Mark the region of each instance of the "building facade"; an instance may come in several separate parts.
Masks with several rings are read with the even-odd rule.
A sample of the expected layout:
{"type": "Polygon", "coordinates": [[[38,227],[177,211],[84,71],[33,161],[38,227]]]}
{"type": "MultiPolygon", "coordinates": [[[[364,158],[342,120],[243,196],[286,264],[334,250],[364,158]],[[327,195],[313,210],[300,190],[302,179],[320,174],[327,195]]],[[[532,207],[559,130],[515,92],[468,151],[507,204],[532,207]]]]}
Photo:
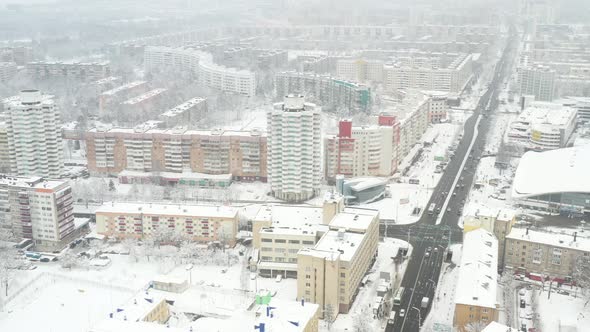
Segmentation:
{"type": "Polygon", "coordinates": [[[208,174],[232,174],[233,179],[247,181],[267,181],[267,134],[257,131],[248,132],[217,130],[205,131],[187,130],[183,128],[177,128],[165,130],[155,129],[120,129],[103,130],[95,129],[91,130],[85,134],[87,153],[88,169],[91,174],[110,174],[115,175],[125,170],[144,172],[172,172],[176,173],[193,172],[208,174]]]}
{"type": "Polygon", "coordinates": [[[590,239],[582,233],[579,233],[572,230],[569,234],[523,228],[518,228],[514,227],[506,238],[505,251],[505,268],[510,268],[516,273],[531,274],[535,274],[547,279],[554,279],[559,282],[571,282],[575,266],[576,266],[578,257],[590,255],[590,239]]]}
{"type": "Polygon", "coordinates": [[[108,61],[103,62],[94,62],[90,63],[76,62],[31,62],[26,64],[26,71],[28,75],[36,79],[52,79],[59,78],[77,80],[86,82],[99,80],[99,79],[111,76],[110,65],[108,61]]]}
{"type": "Polygon", "coordinates": [[[11,229],[15,239],[29,239],[33,240],[37,249],[50,251],[63,249],[72,238],[75,232],[73,209],[73,200],[70,186],[67,182],[48,180],[38,177],[12,177],[0,175],[0,227],[11,229]]]}
{"type": "Polygon", "coordinates": [[[368,81],[373,82],[383,82],[383,71],[384,63],[379,60],[351,59],[338,59],[336,62],[336,76],[342,79],[357,82],[364,82],[368,81]]]}
{"type": "Polygon", "coordinates": [[[463,53],[455,54],[445,54],[418,53],[416,54],[400,54],[395,63],[386,65],[383,73],[384,81],[384,85],[387,90],[394,91],[400,89],[415,89],[459,93],[464,89],[471,80],[473,74],[472,55],[463,53]]]}
{"type": "Polygon", "coordinates": [[[367,112],[371,109],[372,101],[371,90],[368,86],[340,79],[337,79],[327,75],[321,75],[311,72],[281,72],[276,74],[275,79],[276,97],[280,99],[289,94],[304,94],[308,100],[321,104],[324,109],[344,109],[352,113],[361,112],[367,112]]]}
{"type": "Polygon", "coordinates": [[[519,115],[510,125],[507,136],[509,142],[522,146],[525,150],[544,151],[557,149],[566,147],[570,145],[577,122],[577,111],[573,108],[559,104],[540,102],[534,102],[531,106],[524,109],[519,115]]]}
{"type": "Polygon", "coordinates": [[[272,194],[280,199],[292,202],[299,202],[307,200],[319,193],[321,182],[321,108],[314,104],[305,102],[305,98],[301,95],[287,95],[282,103],[275,103],[272,110],[267,111],[268,149],[268,175],[272,194]]]}
{"type": "Polygon", "coordinates": [[[141,239],[147,237],[156,237],[160,234],[167,234],[178,239],[186,239],[206,243],[217,241],[233,246],[235,242],[238,228],[238,209],[226,206],[182,205],[169,205],[150,203],[106,203],[96,211],[97,233],[107,236],[118,238],[132,238],[141,239]]]}
{"type": "Polygon", "coordinates": [[[208,108],[206,99],[204,98],[195,97],[163,113],[159,117],[159,119],[165,122],[166,126],[170,128],[177,126],[188,126],[197,124],[206,116],[208,108]]]}
{"type": "Polygon", "coordinates": [[[211,54],[198,49],[181,47],[177,48],[158,46],[146,47],[144,57],[146,71],[151,72],[166,70],[174,70],[182,72],[188,71],[197,77],[200,84],[215,89],[247,96],[254,96],[256,92],[256,77],[254,72],[247,70],[240,70],[236,68],[226,67],[215,63],[211,54]]]}
{"type": "Polygon", "coordinates": [[[326,180],[333,182],[339,174],[349,177],[370,176],[389,176],[397,170],[397,147],[399,136],[399,125],[394,116],[380,115],[378,119],[378,125],[371,126],[353,127],[351,121],[345,120],[339,122],[339,134],[327,136],[324,141],[324,167],[326,180]]]}
{"type": "Polygon", "coordinates": [[[63,151],[60,115],[52,99],[44,98],[38,90],[23,90],[19,97],[5,104],[8,145],[10,158],[11,172],[20,176],[40,176],[57,178],[63,173],[63,151]]]}
{"type": "Polygon", "coordinates": [[[16,63],[12,62],[0,62],[0,82],[6,82],[13,78],[16,75],[17,69],[16,63]]]}
{"type": "Polygon", "coordinates": [[[556,71],[546,66],[537,64],[533,66],[526,66],[518,69],[518,82],[521,95],[534,95],[536,100],[543,101],[552,101],[554,97],[556,75],[556,71]]]}

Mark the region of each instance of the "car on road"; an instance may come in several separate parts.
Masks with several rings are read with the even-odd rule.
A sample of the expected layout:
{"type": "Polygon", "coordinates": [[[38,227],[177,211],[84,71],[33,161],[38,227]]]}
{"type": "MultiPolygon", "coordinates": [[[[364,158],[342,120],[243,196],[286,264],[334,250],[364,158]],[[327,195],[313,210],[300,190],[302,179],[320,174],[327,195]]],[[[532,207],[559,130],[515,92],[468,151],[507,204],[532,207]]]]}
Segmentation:
{"type": "Polygon", "coordinates": [[[435,247],[434,250],[435,253],[438,252],[438,247],[435,247]]]}
{"type": "Polygon", "coordinates": [[[451,207],[447,208],[447,212],[451,212],[451,208],[449,208],[451,207]]]}
{"type": "Polygon", "coordinates": [[[399,317],[402,318],[405,316],[405,309],[400,309],[399,313],[399,317]]]}

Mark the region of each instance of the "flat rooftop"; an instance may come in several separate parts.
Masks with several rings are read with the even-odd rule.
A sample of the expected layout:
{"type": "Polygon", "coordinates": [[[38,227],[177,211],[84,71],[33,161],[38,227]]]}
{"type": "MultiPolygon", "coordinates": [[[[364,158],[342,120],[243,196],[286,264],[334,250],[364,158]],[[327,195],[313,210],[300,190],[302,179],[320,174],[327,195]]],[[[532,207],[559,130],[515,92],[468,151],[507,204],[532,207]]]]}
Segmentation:
{"type": "Polygon", "coordinates": [[[513,227],[510,233],[505,237],[508,239],[512,239],[522,241],[526,241],[534,243],[538,243],[566,249],[578,250],[586,252],[590,252],[590,237],[581,232],[577,232],[576,240],[574,242],[574,232],[577,230],[570,230],[559,232],[545,230],[543,231],[528,228],[528,235],[527,233],[527,228],[513,227]]]}
{"type": "Polygon", "coordinates": [[[498,242],[492,233],[480,228],[469,232],[465,233],[464,238],[462,255],[457,284],[461,286],[456,288],[455,303],[471,306],[477,306],[491,308],[496,308],[497,298],[497,290],[498,242]]]}
{"type": "Polygon", "coordinates": [[[139,203],[107,202],[96,210],[96,214],[106,213],[121,214],[136,214],[153,215],[188,216],[213,217],[222,218],[233,218],[237,216],[238,212],[238,208],[227,206],[198,205],[174,204],[139,203]]]}
{"type": "Polygon", "coordinates": [[[195,97],[161,114],[162,117],[173,117],[189,109],[206,101],[206,99],[205,98],[195,97]]]}
{"type": "Polygon", "coordinates": [[[334,254],[340,255],[340,259],[344,261],[351,261],[361,244],[365,236],[365,234],[354,233],[330,230],[324,234],[313,249],[307,249],[329,257],[334,254]]]}
{"type": "Polygon", "coordinates": [[[321,224],[323,220],[323,211],[322,207],[316,207],[297,205],[268,205],[260,208],[257,214],[253,220],[256,221],[271,221],[273,227],[298,227],[305,224],[312,225],[321,224]]]}
{"type": "Polygon", "coordinates": [[[122,104],[129,105],[134,105],[142,102],[157,96],[167,91],[169,89],[163,88],[157,88],[132,98],[123,102],[122,103],[122,104]]]}
{"type": "Polygon", "coordinates": [[[15,177],[3,175],[0,175],[0,185],[8,185],[12,186],[32,188],[39,189],[55,189],[60,186],[65,184],[67,182],[56,180],[47,180],[40,177],[15,177]]]}
{"type": "Polygon", "coordinates": [[[343,212],[339,213],[331,220],[329,225],[331,229],[361,230],[366,231],[369,227],[375,218],[378,218],[379,212],[376,210],[366,210],[362,209],[346,208],[343,212]]]}
{"type": "Polygon", "coordinates": [[[129,89],[131,89],[144,84],[147,84],[147,81],[134,81],[123,85],[104,92],[100,95],[108,96],[112,96],[129,89]]]}

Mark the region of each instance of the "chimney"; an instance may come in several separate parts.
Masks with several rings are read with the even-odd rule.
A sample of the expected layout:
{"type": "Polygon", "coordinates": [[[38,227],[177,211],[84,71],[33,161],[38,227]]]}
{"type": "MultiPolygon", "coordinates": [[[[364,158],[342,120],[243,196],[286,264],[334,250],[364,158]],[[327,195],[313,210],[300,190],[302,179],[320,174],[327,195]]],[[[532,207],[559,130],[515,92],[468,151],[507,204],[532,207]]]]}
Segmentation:
{"type": "Polygon", "coordinates": [[[576,242],[577,236],[577,232],[574,232],[574,240],[572,241],[576,242]]]}

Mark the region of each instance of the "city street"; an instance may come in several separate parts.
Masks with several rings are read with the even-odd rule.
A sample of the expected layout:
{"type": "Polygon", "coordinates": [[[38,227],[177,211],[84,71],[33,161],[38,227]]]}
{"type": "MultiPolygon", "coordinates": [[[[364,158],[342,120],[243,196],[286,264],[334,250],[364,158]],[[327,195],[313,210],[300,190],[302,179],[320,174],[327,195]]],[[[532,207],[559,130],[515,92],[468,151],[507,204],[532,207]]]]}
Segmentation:
{"type": "Polygon", "coordinates": [[[418,331],[430,309],[438,280],[441,266],[449,243],[462,242],[462,231],[457,224],[460,215],[459,211],[463,205],[474,180],[475,169],[482,154],[487,132],[489,128],[491,112],[495,111],[498,105],[498,98],[504,78],[510,74],[517,38],[512,32],[502,56],[497,63],[492,81],[487,90],[482,96],[473,114],[465,123],[463,136],[454,156],[449,162],[444,172],[443,177],[435,188],[427,206],[435,204],[437,212],[440,208],[440,215],[425,212],[416,224],[403,226],[381,225],[381,233],[386,236],[408,240],[415,247],[402,282],[405,292],[400,306],[393,309],[398,312],[403,308],[406,313],[404,317],[398,317],[393,325],[388,325],[386,331],[396,331],[411,332],[418,331]],[[430,299],[425,308],[421,307],[423,296],[430,299]],[[444,204],[448,198],[448,204],[444,204]]]}

